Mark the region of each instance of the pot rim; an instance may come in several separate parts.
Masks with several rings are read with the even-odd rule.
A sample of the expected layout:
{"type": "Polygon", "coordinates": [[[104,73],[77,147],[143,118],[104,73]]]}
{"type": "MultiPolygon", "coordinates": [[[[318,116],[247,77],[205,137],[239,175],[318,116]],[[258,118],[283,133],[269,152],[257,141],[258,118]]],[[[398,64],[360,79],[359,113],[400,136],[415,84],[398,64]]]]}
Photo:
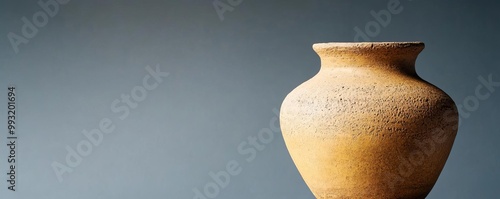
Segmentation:
{"type": "Polygon", "coordinates": [[[392,48],[399,48],[418,47],[422,48],[426,46],[425,45],[424,42],[418,41],[407,41],[403,42],[335,42],[315,43],[312,45],[313,49],[338,49],[344,49],[349,48],[353,49],[374,48],[383,48],[387,49],[392,48]]]}

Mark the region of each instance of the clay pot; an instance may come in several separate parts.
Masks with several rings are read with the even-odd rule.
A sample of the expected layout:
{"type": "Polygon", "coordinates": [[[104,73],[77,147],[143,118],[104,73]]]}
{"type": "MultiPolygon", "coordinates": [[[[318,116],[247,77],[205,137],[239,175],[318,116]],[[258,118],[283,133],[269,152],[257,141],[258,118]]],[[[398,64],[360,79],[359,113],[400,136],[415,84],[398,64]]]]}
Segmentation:
{"type": "Polygon", "coordinates": [[[456,107],[451,98],[443,91],[422,79],[417,75],[414,67],[417,56],[424,49],[424,42],[365,42],[363,43],[324,43],[314,44],[313,48],[321,59],[321,69],[315,76],[303,83],[288,94],[282,105],[280,115],[280,123],[285,143],[294,162],[305,182],[317,198],[425,198],[435,184],[451,150],[456,135],[458,124],[458,115],[456,107]]]}

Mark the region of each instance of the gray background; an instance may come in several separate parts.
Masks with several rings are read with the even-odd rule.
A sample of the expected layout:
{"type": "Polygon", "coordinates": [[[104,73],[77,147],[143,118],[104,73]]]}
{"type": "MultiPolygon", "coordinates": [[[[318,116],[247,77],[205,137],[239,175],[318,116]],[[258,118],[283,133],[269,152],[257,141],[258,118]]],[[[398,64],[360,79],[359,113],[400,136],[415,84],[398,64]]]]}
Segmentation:
{"type": "MultiPolygon", "coordinates": [[[[79,1],[73,0],[61,7],[27,44],[21,44],[16,55],[7,36],[10,31],[21,35],[22,17],[30,18],[41,10],[36,1],[1,1],[0,6],[0,97],[1,144],[0,149],[0,173],[7,172],[5,136],[7,85],[17,85],[18,106],[17,119],[19,137],[17,193],[7,191],[6,175],[0,175],[0,194],[2,198],[124,198],[190,198],[194,197],[193,188],[201,189],[212,180],[208,173],[221,171],[231,159],[240,163],[243,172],[231,178],[228,186],[220,190],[216,198],[268,199],[273,198],[313,198],[290,158],[279,132],[251,162],[244,161],[249,156],[238,153],[238,145],[265,128],[274,116],[272,108],[279,108],[284,97],[294,88],[319,71],[319,59],[310,47],[314,42],[353,41],[356,26],[361,28],[374,19],[370,12],[386,9],[388,1],[256,1],[244,0],[220,20],[211,1],[79,1]],[[50,164],[55,161],[63,162],[66,154],[65,146],[75,147],[84,137],[80,131],[96,128],[100,119],[106,117],[112,118],[116,127],[114,133],[105,135],[102,143],[59,183],[50,164]],[[148,65],[157,66],[171,74],[155,89],[122,122],[110,109],[111,102],[141,83],[148,65]]],[[[493,81],[500,81],[498,6],[494,1],[445,1],[401,0],[402,12],[392,16],[390,23],[373,37],[372,41],[423,41],[427,45],[417,61],[417,71],[423,78],[444,90],[459,104],[474,93],[479,77],[493,74],[493,81]]],[[[500,87],[471,112],[470,118],[463,119],[450,157],[437,183],[428,198],[497,198],[500,179],[499,135],[500,94],[500,87]]]]}

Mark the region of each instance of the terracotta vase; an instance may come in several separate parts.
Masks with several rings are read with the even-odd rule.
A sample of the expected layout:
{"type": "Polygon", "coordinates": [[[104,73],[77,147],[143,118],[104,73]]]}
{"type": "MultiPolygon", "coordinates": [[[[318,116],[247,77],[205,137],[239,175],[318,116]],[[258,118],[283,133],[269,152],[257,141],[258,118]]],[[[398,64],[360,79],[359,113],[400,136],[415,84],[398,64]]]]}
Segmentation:
{"type": "Polygon", "coordinates": [[[424,42],[365,42],[363,43],[324,43],[314,44],[313,48],[321,59],[321,69],[315,76],[303,83],[288,94],[282,105],[280,115],[280,124],[287,148],[296,166],[307,185],[317,198],[425,198],[431,190],[446,162],[456,135],[458,124],[458,112],[452,99],[440,89],[420,78],[415,71],[415,60],[424,47],[424,42]]]}

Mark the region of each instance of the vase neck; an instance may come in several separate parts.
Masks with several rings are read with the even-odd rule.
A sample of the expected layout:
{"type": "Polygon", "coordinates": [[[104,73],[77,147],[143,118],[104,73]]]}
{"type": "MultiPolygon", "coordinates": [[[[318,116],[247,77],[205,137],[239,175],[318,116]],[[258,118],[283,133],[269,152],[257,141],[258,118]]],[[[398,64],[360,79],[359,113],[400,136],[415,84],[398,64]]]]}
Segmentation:
{"type": "Polygon", "coordinates": [[[424,49],[424,43],[420,42],[371,42],[349,43],[340,43],[334,42],[332,43],[324,43],[314,44],[313,48],[319,56],[321,60],[321,68],[340,67],[361,67],[387,70],[409,74],[416,74],[415,69],[415,62],[419,53],[424,49]]]}

